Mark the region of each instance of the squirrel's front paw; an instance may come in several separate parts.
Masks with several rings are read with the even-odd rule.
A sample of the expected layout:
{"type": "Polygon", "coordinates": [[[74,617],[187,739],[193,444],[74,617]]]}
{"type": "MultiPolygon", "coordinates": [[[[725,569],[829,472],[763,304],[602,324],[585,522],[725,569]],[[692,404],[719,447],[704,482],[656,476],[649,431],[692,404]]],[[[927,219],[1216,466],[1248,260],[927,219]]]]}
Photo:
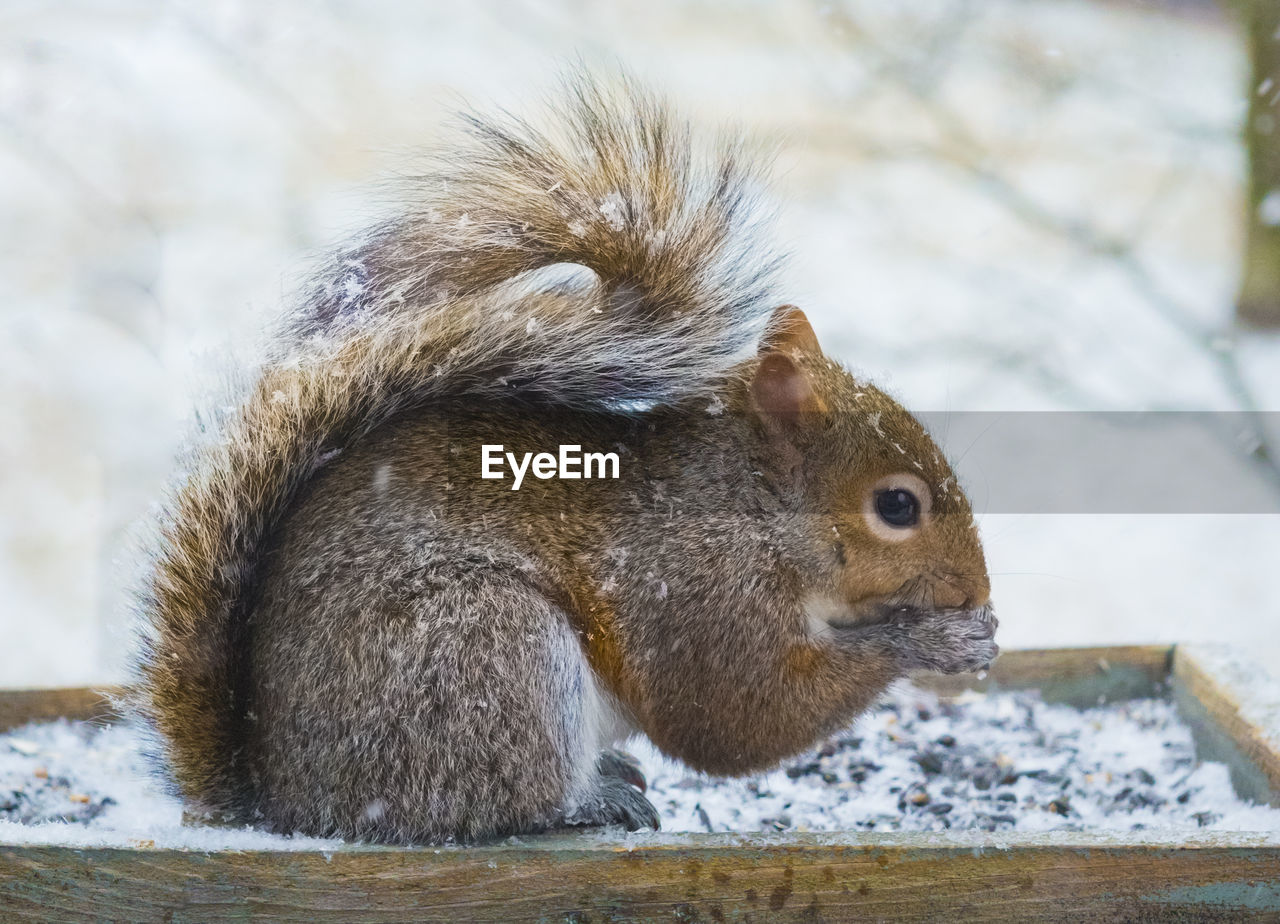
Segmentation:
{"type": "Polygon", "coordinates": [[[1000,652],[993,638],[998,623],[989,604],[977,610],[944,610],[929,612],[906,612],[896,621],[900,634],[897,653],[905,670],[925,669],[945,673],[961,673],[986,669],[1000,652]]]}

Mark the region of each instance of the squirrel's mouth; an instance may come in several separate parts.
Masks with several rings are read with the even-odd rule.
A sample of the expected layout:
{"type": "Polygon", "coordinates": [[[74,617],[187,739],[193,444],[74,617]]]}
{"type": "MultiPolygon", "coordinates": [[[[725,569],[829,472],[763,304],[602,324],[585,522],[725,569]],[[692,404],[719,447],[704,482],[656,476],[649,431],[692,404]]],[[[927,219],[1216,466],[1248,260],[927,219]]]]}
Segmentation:
{"type": "Polygon", "coordinates": [[[927,617],[951,616],[989,626],[993,634],[998,623],[992,603],[988,602],[978,607],[968,608],[938,606],[934,607],[904,603],[899,599],[870,599],[851,604],[825,596],[815,596],[806,601],[805,610],[811,628],[848,629],[892,622],[909,622],[927,617]]]}

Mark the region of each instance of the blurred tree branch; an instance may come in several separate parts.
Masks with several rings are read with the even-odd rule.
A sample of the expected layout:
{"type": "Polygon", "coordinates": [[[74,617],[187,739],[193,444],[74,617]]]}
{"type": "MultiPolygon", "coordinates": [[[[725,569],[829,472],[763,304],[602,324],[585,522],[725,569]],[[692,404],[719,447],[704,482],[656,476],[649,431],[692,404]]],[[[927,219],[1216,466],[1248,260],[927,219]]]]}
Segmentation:
{"type": "MultiPolygon", "coordinates": [[[[1203,323],[1152,274],[1137,251],[1142,222],[1122,235],[1107,232],[1083,217],[1060,214],[1015,184],[999,166],[997,157],[954,109],[939,100],[937,89],[941,76],[938,67],[921,68],[911,54],[891,50],[863,27],[844,5],[821,3],[820,14],[832,27],[831,32],[871,67],[872,79],[890,81],[896,90],[906,95],[933,126],[938,142],[890,151],[868,139],[859,139],[865,152],[888,157],[915,157],[963,171],[988,198],[1022,223],[1066,241],[1083,255],[1106,261],[1121,273],[1132,288],[1161,319],[1188,340],[1205,356],[1234,405],[1248,419],[1252,431],[1243,440],[1239,433],[1223,434],[1280,491],[1280,458],[1256,394],[1241,365],[1234,327],[1203,323]]],[[[932,346],[961,354],[979,355],[1022,373],[1031,382],[1050,387],[1061,399],[1095,411],[1113,404],[1083,391],[1068,377],[1049,369],[1033,349],[963,340],[932,346]]],[[[931,60],[938,57],[937,42],[959,33],[952,15],[925,41],[931,60]]],[[[1266,256],[1277,283],[1272,294],[1280,299],[1280,219],[1277,215],[1274,250],[1266,256]]],[[[1239,0],[1257,7],[1266,7],[1268,17],[1277,21],[1268,37],[1280,26],[1280,0],[1239,0]]],[[[1268,137],[1277,159],[1274,166],[1280,170],[1280,128],[1268,137]]],[[[967,2],[955,8],[960,15],[979,15],[967,2]]],[[[1052,81],[1043,81],[1047,96],[1063,88],[1052,81]]],[[[1272,41],[1268,48],[1275,61],[1280,55],[1280,42],[1272,41]]],[[[1280,84],[1267,97],[1280,100],[1280,84]]],[[[1274,185],[1280,198],[1280,171],[1274,185]]],[[[913,353],[921,345],[913,340],[913,353]]]]}
{"type": "Polygon", "coordinates": [[[1241,285],[1237,300],[1238,317],[1243,322],[1261,327],[1280,328],[1280,3],[1275,0],[1233,0],[1244,26],[1250,59],[1249,108],[1244,132],[1249,164],[1248,212],[1246,218],[1247,236],[1241,285]]]}

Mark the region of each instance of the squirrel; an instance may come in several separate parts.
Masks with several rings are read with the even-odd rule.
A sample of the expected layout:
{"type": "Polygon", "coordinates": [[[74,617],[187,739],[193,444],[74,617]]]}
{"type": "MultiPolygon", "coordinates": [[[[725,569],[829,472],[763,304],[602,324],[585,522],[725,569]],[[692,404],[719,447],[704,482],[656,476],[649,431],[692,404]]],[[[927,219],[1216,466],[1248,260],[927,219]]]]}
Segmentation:
{"type": "Polygon", "coordinates": [[[253,378],[192,449],[165,504],[141,597],[142,642],[126,704],[156,736],[168,780],[188,806],[206,817],[291,833],[393,843],[463,843],[579,825],[660,826],[637,763],[614,746],[637,732],[696,771],[731,776],[766,770],[844,726],[908,671],[979,671],[998,655],[986,567],[972,511],[943,455],[918,421],[892,398],[824,355],[805,313],[775,297],[780,259],[764,238],[763,159],[737,136],[701,137],[658,95],[627,78],[609,82],[577,74],[543,126],[475,115],[414,183],[410,204],[340,253],[283,323],[253,378]],[[481,460],[563,447],[614,453],[618,478],[601,463],[590,477],[547,477],[541,454],[517,491],[481,460]]]}

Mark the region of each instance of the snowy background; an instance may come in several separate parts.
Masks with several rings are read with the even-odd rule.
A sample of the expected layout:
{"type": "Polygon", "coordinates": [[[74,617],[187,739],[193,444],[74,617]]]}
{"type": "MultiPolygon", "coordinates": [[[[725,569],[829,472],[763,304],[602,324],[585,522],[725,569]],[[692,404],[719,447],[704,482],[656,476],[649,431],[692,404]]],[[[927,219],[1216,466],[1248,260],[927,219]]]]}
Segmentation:
{"type": "MultiPolygon", "coordinates": [[[[417,4],[391,2],[0,0],[0,686],[100,683],[120,677],[124,538],[155,497],[212,357],[251,336],[295,288],[309,261],[367,218],[368,184],[396,170],[463,97],[520,106],[571,56],[625,65],[666,88],[704,122],[735,120],[782,145],[776,196],[783,209],[782,238],[794,252],[790,298],[809,312],[827,349],[922,411],[1280,409],[1280,337],[1232,331],[1231,308],[1241,244],[1244,162],[1239,136],[1248,94],[1242,39],[1211,4],[1059,0],[599,3],[570,0],[417,4]]],[[[1254,515],[983,515],[1002,641],[1006,647],[1198,640],[1236,642],[1280,664],[1280,505],[1254,515]]]]}

